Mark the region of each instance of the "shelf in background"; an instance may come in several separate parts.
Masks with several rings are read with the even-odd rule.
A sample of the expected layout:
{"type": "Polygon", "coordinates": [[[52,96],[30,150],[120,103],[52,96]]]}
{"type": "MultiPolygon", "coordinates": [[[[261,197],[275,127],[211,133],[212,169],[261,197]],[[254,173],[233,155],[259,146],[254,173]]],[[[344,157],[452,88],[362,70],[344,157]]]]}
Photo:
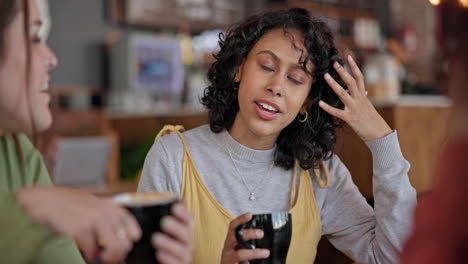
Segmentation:
{"type": "Polygon", "coordinates": [[[113,22],[138,28],[159,29],[168,29],[177,30],[181,24],[186,24],[190,25],[191,29],[197,32],[218,28],[224,28],[244,17],[246,2],[245,0],[232,1],[228,0],[215,0],[207,1],[191,0],[179,1],[157,0],[141,0],[137,1],[123,0],[111,0],[108,5],[110,17],[113,22]]]}
{"type": "Polygon", "coordinates": [[[308,10],[314,14],[320,14],[329,16],[336,17],[343,19],[349,19],[364,18],[375,19],[376,15],[370,11],[361,10],[354,8],[337,7],[330,5],[304,1],[292,1],[284,3],[277,3],[271,4],[271,9],[292,8],[296,7],[299,8],[303,8],[308,10]]]}
{"type": "Polygon", "coordinates": [[[281,3],[272,3],[269,5],[270,9],[275,10],[289,8],[303,8],[309,11],[313,16],[327,24],[331,30],[335,33],[339,43],[344,44],[343,49],[349,48],[359,53],[369,50],[373,50],[380,44],[380,28],[375,9],[375,2],[368,0],[359,4],[350,5],[350,1],[333,1],[333,3],[320,3],[309,1],[288,1],[281,3]]]}
{"type": "Polygon", "coordinates": [[[200,107],[182,107],[160,107],[154,108],[148,111],[128,112],[106,110],[106,118],[110,121],[112,128],[118,132],[120,136],[120,141],[122,146],[134,146],[142,143],[155,136],[158,131],[165,125],[182,125],[187,130],[208,123],[208,112],[200,107]]]}
{"type": "Polygon", "coordinates": [[[111,120],[120,119],[145,118],[158,117],[171,117],[192,116],[205,115],[208,113],[204,107],[196,106],[155,106],[153,108],[141,111],[139,110],[131,111],[133,110],[120,110],[106,109],[105,112],[106,117],[111,120]]]}

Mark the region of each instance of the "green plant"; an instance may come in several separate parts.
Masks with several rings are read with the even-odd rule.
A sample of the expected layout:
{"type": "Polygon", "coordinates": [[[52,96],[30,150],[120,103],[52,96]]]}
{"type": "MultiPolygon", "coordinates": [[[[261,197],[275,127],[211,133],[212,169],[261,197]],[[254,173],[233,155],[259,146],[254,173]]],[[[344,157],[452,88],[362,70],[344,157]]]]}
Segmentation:
{"type": "Polygon", "coordinates": [[[133,181],[137,180],[137,176],[143,167],[146,156],[154,142],[155,137],[157,133],[156,132],[153,136],[146,139],[141,144],[132,146],[122,146],[120,150],[120,174],[121,180],[128,181],[133,181]]]}

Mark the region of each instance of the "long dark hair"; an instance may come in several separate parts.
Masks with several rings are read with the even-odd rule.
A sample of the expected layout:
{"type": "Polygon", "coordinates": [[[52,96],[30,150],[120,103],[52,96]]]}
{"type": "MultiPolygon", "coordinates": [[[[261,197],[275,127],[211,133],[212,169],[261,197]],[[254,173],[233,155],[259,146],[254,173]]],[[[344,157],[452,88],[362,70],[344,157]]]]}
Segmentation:
{"type": "Polygon", "coordinates": [[[224,34],[220,34],[220,50],[215,56],[215,61],[211,66],[208,72],[209,85],[205,90],[201,101],[209,110],[209,116],[210,128],[215,134],[231,127],[239,109],[237,91],[233,89],[236,68],[262,36],[275,29],[282,28],[286,34],[290,28],[297,30],[305,37],[303,43],[307,53],[303,62],[304,68],[310,60],[314,66],[312,74],[314,81],[306,102],[309,102],[307,109],[309,118],[305,123],[301,123],[297,119],[282,130],[277,140],[277,148],[275,154],[275,164],[286,169],[291,169],[296,159],[304,170],[319,166],[320,161],[331,158],[336,141],[335,128],[343,123],[322,110],[318,105],[319,100],[323,100],[332,106],[342,109],[343,104],[325,81],[323,77],[327,72],[345,86],[332,66],[335,61],[343,62],[334,43],[334,37],[329,28],[325,23],[312,17],[305,9],[294,8],[292,9],[275,11],[253,16],[241,23],[234,25],[224,34]]]}
{"type": "MultiPolygon", "coordinates": [[[[33,140],[36,136],[35,127],[32,116],[32,110],[30,106],[30,98],[29,94],[30,90],[30,65],[31,51],[29,41],[29,6],[27,0],[22,0],[21,2],[18,0],[2,0],[0,3],[0,65],[2,64],[5,57],[5,42],[6,44],[5,36],[7,29],[18,14],[21,10],[23,13],[24,37],[26,44],[26,61],[25,65],[26,69],[26,92],[28,103],[28,110],[33,133],[33,140]]],[[[13,137],[18,156],[23,172],[24,173],[25,164],[22,150],[19,142],[18,135],[14,133],[13,137]]]]}

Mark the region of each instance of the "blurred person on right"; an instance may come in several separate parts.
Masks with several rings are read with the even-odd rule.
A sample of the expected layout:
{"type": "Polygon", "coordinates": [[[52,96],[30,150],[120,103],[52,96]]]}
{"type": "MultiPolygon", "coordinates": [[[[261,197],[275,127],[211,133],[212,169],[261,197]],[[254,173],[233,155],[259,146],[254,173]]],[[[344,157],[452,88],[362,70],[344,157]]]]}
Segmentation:
{"type": "Polygon", "coordinates": [[[422,198],[415,213],[414,231],[407,242],[402,257],[401,262],[405,264],[410,263],[468,263],[468,172],[468,89],[466,85],[468,81],[468,31],[466,27],[468,23],[468,2],[459,0],[444,0],[439,7],[441,38],[441,45],[448,63],[448,86],[449,94],[453,99],[454,105],[449,128],[449,137],[436,165],[434,186],[431,192],[422,198]]]}

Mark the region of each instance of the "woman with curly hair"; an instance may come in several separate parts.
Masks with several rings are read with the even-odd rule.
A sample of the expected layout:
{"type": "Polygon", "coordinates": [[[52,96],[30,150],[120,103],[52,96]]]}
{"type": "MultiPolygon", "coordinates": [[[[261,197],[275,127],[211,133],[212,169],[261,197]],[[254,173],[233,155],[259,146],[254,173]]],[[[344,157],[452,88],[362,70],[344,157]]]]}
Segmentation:
{"type": "MultiPolygon", "coordinates": [[[[313,263],[319,238],[324,234],[339,249],[359,263],[393,263],[409,228],[411,211],[416,202],[416,196],[407,176],[409,165],[402,155],[396,134],[380,116],[367,98],[362,74],[351,57],[347,60],[353,74],[346,72],[335,45],[332,33],[324,23],[313,19],[305,9],[292,9],[271,12],[251,17],[233,27],[220,37],[220,49],[208,73],[209,84],[201,101],[209,110],[209,124],[181,133],[181,127],[165,127],[159,135],[170,134],[156,140],[146,159],[139,187],[139,191],[175,191],[187,203],[195,218],[195,245],[193,263],[234,263],[267,257],[271,253],[263,249],[240,249],[233,232],[237,226],[250,220],[253,214],[289,211],[293,219],[293,233],[288,255],[288,263],[313,263]],[[345,121],[366,143],[373,154],[375,210],[371,208],[353,183],[348,171],[333,151],[336,141],[335,128],[345,121]]],[[[264,235],[260,230],[245,230],[244,239],[258,239],[264,235]]]]}

